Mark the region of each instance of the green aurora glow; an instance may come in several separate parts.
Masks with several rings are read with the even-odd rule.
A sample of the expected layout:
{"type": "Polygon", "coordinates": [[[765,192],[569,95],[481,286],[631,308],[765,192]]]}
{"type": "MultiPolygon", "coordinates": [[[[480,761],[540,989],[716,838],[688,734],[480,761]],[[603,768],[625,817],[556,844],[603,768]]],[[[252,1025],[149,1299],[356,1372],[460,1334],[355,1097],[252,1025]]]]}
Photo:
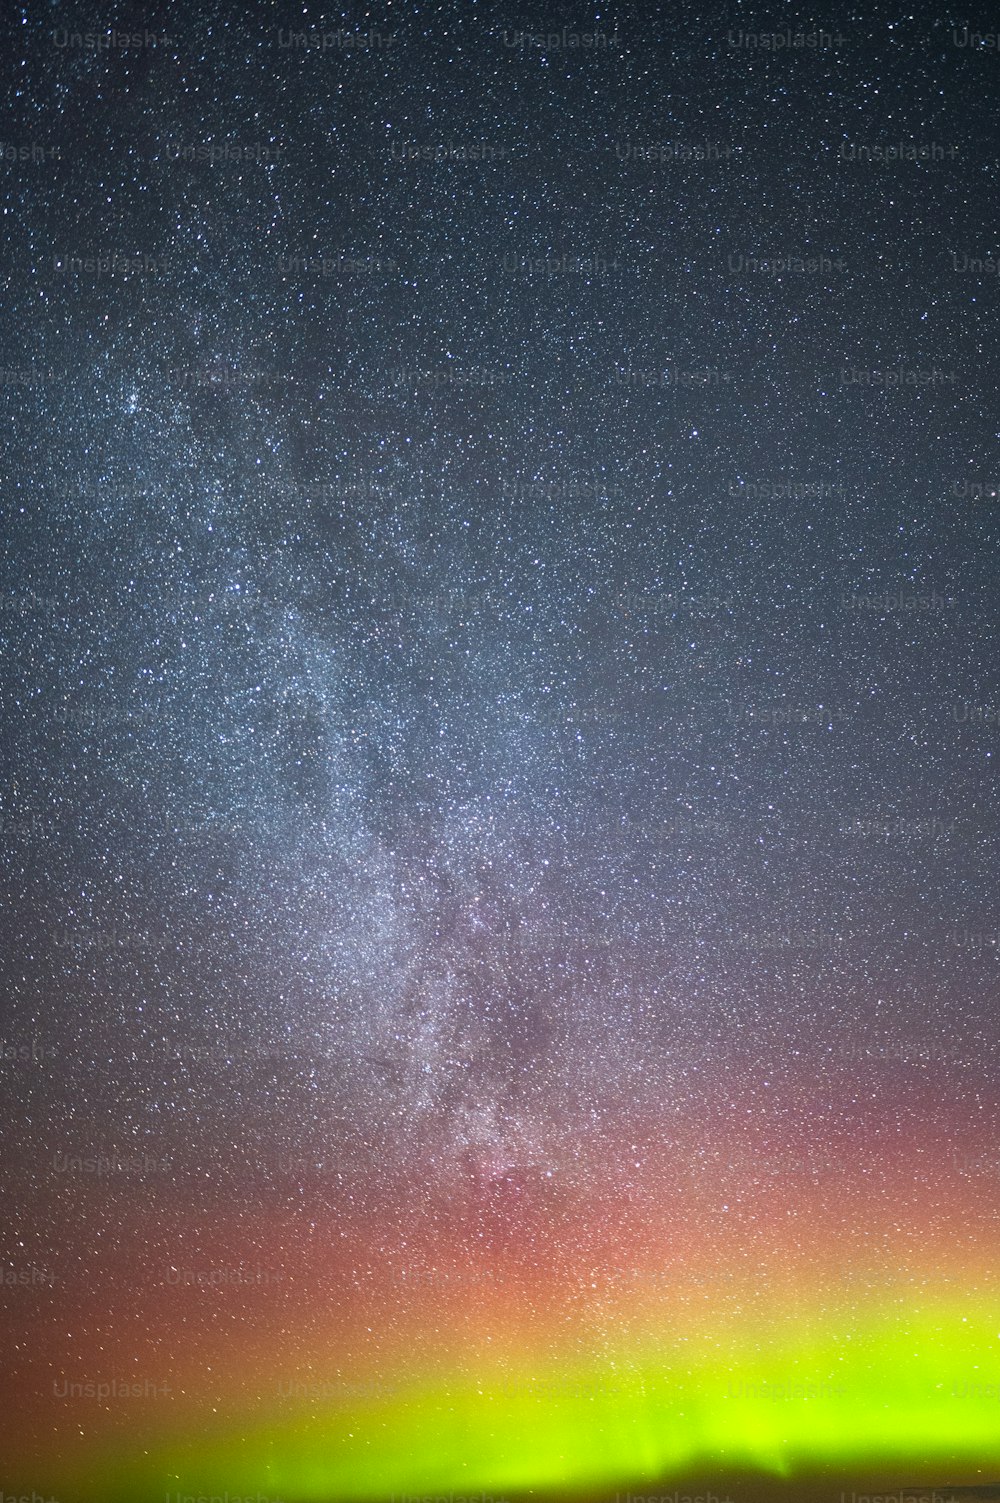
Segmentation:
{"type": "Polygon", "coordinates": [[[433,1383],[363,1405],[298,1415],[294,1420],[193,1441],[157,1442],[141,1460],[105,1455],[101,1464],[57,1479],[80,1496],[120,1499],[194,1493],[263,1494],[288,1500],[375,1499],[408,1493],[580,1492],[657,1482],[700,1468],[703,1475],[736,1468],[788,1479],[831,1463],[839,1467],[894,1466],[909,1473],[939,1463],[948,1471],[1000,1468],[1000,1311],[987,1316],[951,1305],[879,1320],[862,1336],[831,1333],[807,1346],[760,1344],[754,1358],[730,1362],[720,1350],[714,1369],[648,1352],[640,1365],[522,1373],[523,1389],[507,1384],[433,1383]],[[811,1396],[791,1397],[781,1392],[796,1384],[811,1396]]]}

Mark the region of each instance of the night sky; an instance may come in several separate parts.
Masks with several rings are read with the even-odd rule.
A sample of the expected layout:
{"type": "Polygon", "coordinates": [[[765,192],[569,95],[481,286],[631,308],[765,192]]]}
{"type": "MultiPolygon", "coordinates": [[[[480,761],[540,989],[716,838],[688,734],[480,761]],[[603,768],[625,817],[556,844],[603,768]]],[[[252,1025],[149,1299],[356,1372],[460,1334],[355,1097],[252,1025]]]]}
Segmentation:
{"type": "Polygon", "coordinates": [[[464,1499],[823,1499],[1000,1482],[1000,931],[996,770],[1000,762],[997,16],[926,9],[505,3],[68,5],[39,1],[3,17],[0,635],[0,936],[0,1491],[74,1503],[464,1499]]]}

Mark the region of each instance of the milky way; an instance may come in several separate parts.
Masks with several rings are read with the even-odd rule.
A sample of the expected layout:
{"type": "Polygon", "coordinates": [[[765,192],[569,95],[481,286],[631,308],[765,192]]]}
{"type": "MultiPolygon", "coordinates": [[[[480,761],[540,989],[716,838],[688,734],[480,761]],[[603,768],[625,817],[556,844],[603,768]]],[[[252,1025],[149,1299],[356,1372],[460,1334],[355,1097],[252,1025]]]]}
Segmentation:
{"type": "Polygon", "coordinates": [[[988,22],[851,9],[760,18],[740,6],[532,10],[492,0],[332,9],[211,3],[196,8],[16,6],[5,24],[2,438],[3,1185],[3,1492],[137,1503],[207,1494],[305,1501],[482,1495],[814,1497],[996,1481],[1000,1471],[997,748],[996,122],[997,50],[988,22]]]}

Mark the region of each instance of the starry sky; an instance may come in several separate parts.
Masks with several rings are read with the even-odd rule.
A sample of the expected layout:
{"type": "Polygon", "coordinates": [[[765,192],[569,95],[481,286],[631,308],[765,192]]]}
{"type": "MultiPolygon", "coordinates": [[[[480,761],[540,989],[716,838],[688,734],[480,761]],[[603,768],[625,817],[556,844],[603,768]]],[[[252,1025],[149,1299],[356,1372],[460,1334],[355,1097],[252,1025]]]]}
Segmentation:
{"type": "Polygon", "coordinates": [[[294,1503],[411,1497],[667,1498],[673,1488],[744,1501],[1000,1481],[1000,1355],[997,822],[998,259],[995,17],[887,7],[525,6],[511,0],[100,6],[37,1],[4,18],[0,555],[2,924],[1,1488],[90,1503],[221,1493],[294,1503]]]}

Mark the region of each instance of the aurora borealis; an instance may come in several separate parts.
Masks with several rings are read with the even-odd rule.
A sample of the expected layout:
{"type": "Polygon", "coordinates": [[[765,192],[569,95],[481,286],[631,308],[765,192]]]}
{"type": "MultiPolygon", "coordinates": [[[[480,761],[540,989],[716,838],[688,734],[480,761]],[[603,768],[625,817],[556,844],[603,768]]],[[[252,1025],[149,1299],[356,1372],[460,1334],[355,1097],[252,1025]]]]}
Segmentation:
{"type": "Polygon", "coordinates": [[[0,1503],[463,1503],[709,1503],[997,1496],[1000,1480],[998,729],[995,48],[987,16],[581,5],[536,9],[495,0],[99,7],[56,0],[13,8],[4,53],[0,550],[2,937],[0,948],[0,1503]]]}

